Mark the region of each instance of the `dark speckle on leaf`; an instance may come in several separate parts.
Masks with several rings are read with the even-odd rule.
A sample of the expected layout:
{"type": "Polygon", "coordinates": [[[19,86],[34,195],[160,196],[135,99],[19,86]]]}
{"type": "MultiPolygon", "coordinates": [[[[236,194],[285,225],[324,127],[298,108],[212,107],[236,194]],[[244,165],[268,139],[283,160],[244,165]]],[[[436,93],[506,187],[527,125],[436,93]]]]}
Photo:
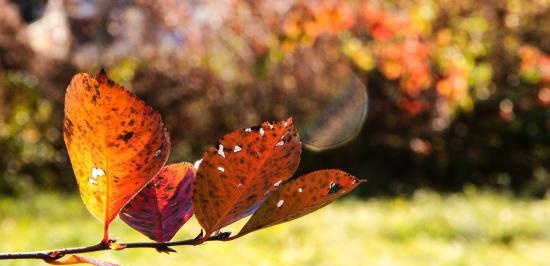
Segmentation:
{"type": "Polygon", "coordinates": [[[74,126],[71,120],[67,118],[66,120],[65,118],[64,128],[65,132],[68,137],[71,137],[73,134],[73,128],[74,126]]]}
{"type": "Polygon", "coordinates": [[[119,135],[118,139],[121,139],[125,141],[126,142],[128,142],[132,137],[134,133],[133,131],[129,131],[131,132],[126,132],[123,134],[119,135]]]}
{"type": "Polygon", "coordinates": [[[330,183],[330,184],[328,192],[329,196],[331,194],[337,193],[340,189],[344,188],[339,184],[337,183],[332,182],[334,183],[330,183]]]}
{"type": "Polygon", "coordinates": [[[250,127],[252,131],[257,131],[261,128],[263,127],[261,125],[257,125],[255,126],[250,127]]]}

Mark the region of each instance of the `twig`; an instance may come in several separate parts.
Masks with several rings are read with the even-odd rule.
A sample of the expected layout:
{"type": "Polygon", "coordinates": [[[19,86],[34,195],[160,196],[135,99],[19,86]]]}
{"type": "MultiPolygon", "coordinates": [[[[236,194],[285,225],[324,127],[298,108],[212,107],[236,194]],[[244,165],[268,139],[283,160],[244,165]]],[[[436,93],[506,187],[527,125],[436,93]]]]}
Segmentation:
{"type": "Polygon", "coordinates": [[[199,245],[207,241],[226,241],[234,239],[240,236],[230,237],[230,233],[222,233],[206,238],[202,236],[202,231],[196,238],[187,240],[168,242],[138,242],[117,244],[115,240],[111,240],[107,243],[101,242],[97,244],[89,246],[59,249],[54,250],[30,252],[0,253],[0,260],[17,259],[40,259],[50,261],[59,259],[68,254],[78,254],[115,249],[118,250],[132,248],[154,248],[160,252],[176,252],[171,246],[199,245]],[[114,246],[118,248],[113,248],[114,246]]]}

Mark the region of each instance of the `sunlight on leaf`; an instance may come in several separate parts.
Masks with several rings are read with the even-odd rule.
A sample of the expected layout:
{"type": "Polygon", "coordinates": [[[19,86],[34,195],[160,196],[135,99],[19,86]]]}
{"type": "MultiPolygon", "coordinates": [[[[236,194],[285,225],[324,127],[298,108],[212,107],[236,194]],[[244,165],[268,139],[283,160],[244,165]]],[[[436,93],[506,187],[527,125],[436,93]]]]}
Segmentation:
{"type": "Polygon", "coordinates": [[[268,197],[245,225],[238,235],[244,235],[253,231],[268,227],[295,219],[310,213],[320,208],[325,206],[338,198],[348,193],[364,181],[357,179],[351,175],[340,170],[331,170],[316,171],[291,180],[280,187],[280,189],[274,192],[268,197]]]}
{"type": "Polygon", "coordinates": [[[193,198],[193,207],[197,219],[206,232],[204,236],[209,236],[214,232],[254,212],[268,194],[293,175],[300,161],[301,147],[297,132],[291,119],[287,120],[271,123],[266,122],[256,127],[236,130],[222,137],[216,146],[210,148],[203,155],[194,185],[193,198]]]}
{"type": "Polygon", "coordinates": [[[142,188],[147,184],[166,162],[170,148],[170,139],[159,114],[149,106],[129,91],[111,81],[103,71],[95,77],[83,73],[75,75],[67,89],[65,103],[64,137],[81,196],[88,210],[104,224],[104,242],[108,241],[108,226],[125,204],[142,188]]]}

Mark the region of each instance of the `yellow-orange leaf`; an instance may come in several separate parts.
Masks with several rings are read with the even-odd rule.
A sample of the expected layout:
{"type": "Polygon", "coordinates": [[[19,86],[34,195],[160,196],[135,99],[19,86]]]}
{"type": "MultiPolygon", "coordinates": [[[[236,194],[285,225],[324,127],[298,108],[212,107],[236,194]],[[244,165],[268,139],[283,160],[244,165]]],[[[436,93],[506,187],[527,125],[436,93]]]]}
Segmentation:
{"type": "Polygon", "coordinates": [[[281,186],[280,189],[274,192],[268,197],[245,225],[238,235],[243,235],[253,231],[289,221],[303,216],[323,207],[352,190],[365,180],[357,179],[351,175],[340,170],[332,170],[321,170],[310,173],[289,181],[281,186]]]}
{"type": "Polygon", "coordinates": [[[159,114],[149,106],[125,88],[120,86],[110,80],[103,71],[95,77],[86,74],[76,74],[67,89],[65,103],[64,138],[83,202],[91,213],[104,223],[104,241],[108,241],[108,226],[125,204],[150,181],[166,162],[170,148],[170,139],[159,114]]]}
{"type": "Polygon", "coordinates": [[[87,257],[79,255],[70,255],[62,259],[56,260],[46,260],[47,263],[55,265],[62,265],[81,264],[91,264],[97,266],[118,266],[120,265],[116,264],[99,260],[94,258],[87,257]]]}

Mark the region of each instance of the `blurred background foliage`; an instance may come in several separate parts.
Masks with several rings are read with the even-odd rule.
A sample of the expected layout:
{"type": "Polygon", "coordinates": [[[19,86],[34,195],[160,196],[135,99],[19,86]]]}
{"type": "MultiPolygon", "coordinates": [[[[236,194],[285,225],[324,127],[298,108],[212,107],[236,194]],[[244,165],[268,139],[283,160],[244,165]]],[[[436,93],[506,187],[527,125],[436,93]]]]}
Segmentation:
{"type": "Polygon", "coordinates": [[[102,65],[114,80],[130,88],[161,112],[171,133],[173,146],[170,161],[196,161],[207,147],[232,129],[253,125],[262,121],[292,116],[304,128],[311,143],[324,136],[329,143],[358,134],[344,145],[330,150],[320,146],[305,151],[299,173],[322,168],[339,168],[369,180],[359,194],[409,195],[423,187],[444,191],[458,191],[468,184],[505,190],[528,196],[544,196],[550,186],[550,7],[549,0],[467,0],[377,1],[285,0],[275,1],[157,0],[116,1],[98,0],[0,0],[0,192],[4,195],[24,195],[40,189],[75,190],[75,183],[62,138],[63,94],[73,74],[83,71],[97,73],[102,65]],[[361,123],[366,103],[360,82],[368,89],[368,113],[365,123],[361,123]]]}

